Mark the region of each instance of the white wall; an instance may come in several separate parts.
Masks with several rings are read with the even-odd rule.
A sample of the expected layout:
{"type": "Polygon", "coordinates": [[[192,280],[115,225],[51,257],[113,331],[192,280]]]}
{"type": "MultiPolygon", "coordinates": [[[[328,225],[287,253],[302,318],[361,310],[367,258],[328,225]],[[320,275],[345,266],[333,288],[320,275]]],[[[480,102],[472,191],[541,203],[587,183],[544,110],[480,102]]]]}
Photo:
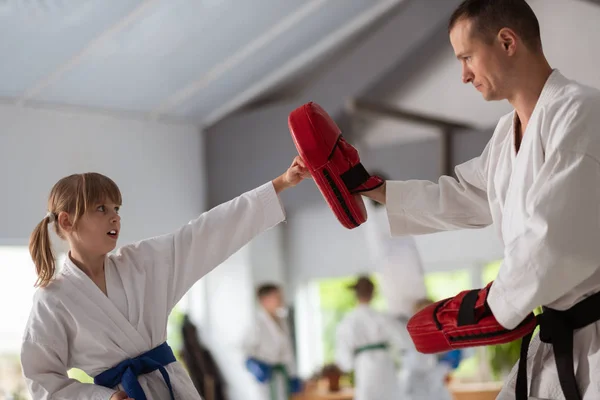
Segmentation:
{"type": "MultiPolygon", "coordinates": [[[[252,267],[252,276],[254,287],[267,282],[280,284],[285,292],[288,293],[288,281],[287,270],[285,267],[285,255],[286,249],[284,237],[285,222],[263,233],[252,241],[251,247],[250,260],[252,267]]],[[[293,300],[291,295],[287,295],[287,300],[293,300]]]]}
{"type": "Polygon", "coordinates": [[[123,195],[121,244],[173,230],[205,210],[205,203],[203,139],[199,129],[189,126],[160,124],[99,115],[26,108],[0,105],[0,169],[2,222],[0,226],[0,239],[5,243],[26,244],[31,231],[46,213],[48,193],[57,180],[71,173],[94,171],[108,175],[119,185],[123,195]]]}

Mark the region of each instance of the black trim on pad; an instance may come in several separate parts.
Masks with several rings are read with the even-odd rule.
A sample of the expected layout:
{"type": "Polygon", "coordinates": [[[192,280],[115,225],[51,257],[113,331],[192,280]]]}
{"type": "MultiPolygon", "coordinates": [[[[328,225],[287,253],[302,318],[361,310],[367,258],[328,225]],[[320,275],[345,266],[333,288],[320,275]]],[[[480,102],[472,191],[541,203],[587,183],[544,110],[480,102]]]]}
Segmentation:
{"type": "Polygon", "coordinates": [[[323,169],[323,174],[327,180],[337,199],[339,203],[342,207],[346,215],[350,220],[352,224],[357,227],[361,224],[358,224],[352,215],[339,189],[333,180],[330,173],[327,169],[323,169]]]}
{"type": "Polygon", "coordinates": [[[474,324],[477,322],[475,312],[477,299],[478,300],[480,289],[470,291],[464,296],[459,309],[457,320],[457,327],[474,324]]]}
{"type": "Polygon", "coordinates": [[[520,323],[517,327],[512,330],[504,329],[492,332],[484,333],[471,334],[459,336],[449,336],[449,340],[452,342],[459,342],[476,339],[483,339],[492,338],[498,336],[504,335],[522,327],[524,325],[528,323],[535,316],[530,316],[520,323]]]}
{"type": "Polygon", "coordinates": [[[342,174],[341,178],[349,191],[353,191],[365,182],[370,178],[369,174],[361,163],[358,163],[350,169],[342,174]]]}

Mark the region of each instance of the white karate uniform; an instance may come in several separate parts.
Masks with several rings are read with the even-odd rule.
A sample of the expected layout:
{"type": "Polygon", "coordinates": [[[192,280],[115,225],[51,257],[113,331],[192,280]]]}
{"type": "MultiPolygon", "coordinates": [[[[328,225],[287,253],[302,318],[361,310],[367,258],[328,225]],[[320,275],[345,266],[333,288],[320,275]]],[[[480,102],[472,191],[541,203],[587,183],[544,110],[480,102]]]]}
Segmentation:
{"type": "Polygon", "coordinates": [[[354,394],[354,400],[385,400],[400,399],[399,379],[391,351],[406,349],[409,338],[405,327],[391,316],[381,313],[367,305],[361,304],[355,309],[348,313],[338,325],[336,335],[335,362],[345,373],[354,370],[355,381],[354,394]],[[389,349],[379,349],[367,350],[355,356],[355,351],[361,347],[383,343],[389,344],[389,349]]]}
{"type": "MultiPolygon", "coordinates": [[[[290,330],[286,319],[282,318],[277,322],[266,312],[261,307],[257,313],[255,321],[246,336],[243,345],[247,357],[252,357],[257,359],[270,365],[281,365],[285,366],[288,377],[297,377],[297,370],[296,363],[290,330]]],[[[288,400],[288,382],[285,377],[281,372],[274,372],[272,376],[272,382],[260,383],[257,380],[259,394],[257,399],[264,400],[288,400]],[[274,390],[275,398],[271,398],[271,385],[274,385],[274,390]]]]}
{"type": "MultiPolygon", "coordinates": [[[[162,344],[166,339],[168,317],[172,309],[193,284],[262,232],[284,220],[284,212],[273,186],[270,182],[206,212],[175,232],[122,247],[117,252],[106,257],[105,268],[107,296],[77,267],[67,258],[63,269],[49,286],[37,291],[23,340],[21,358],[25,378],[33,400],[59,399],[108,400],[116,390],[122,390],[121,386],[111,389],[89,384],[83,384],[67,378],[67,370],[73,367],[80,368],[91,376],[95,376],[127,359],[135,357],[162,344]]],[[[177,361],[166,366],[177,399],[201,399],[187,373],[177,361]]],[[[169,399],[170,395],[161,373],[157,370],[149,374],[139,376],[138,380],[149,400],[169,399]]]]}
{"type": "Polygon", "coordinates": [[[445,382],[445,378],[451,371],[449,364],[438,362],[438,356],[434,354],[424,354],[419,352],[413,347],[403,353],[402,362],[402,368],[400,374],[400,378],[402,393],[397,398],[400,400],[452,400],[452,396],[445,382]]]}
{"type": "MultiPolygon", "coordinates": [[[[480,156],[456,167],[457,180],[442,176],[437,184],[427,181],[387,182],[387,209],[392,235],[420,234],[463,228],[480,228],[494,223],[505,246],[503,263],[488,297],[490,308],[501,325],[508,329],[514,328],[537,306],[543,305],[563,311],[600,289],[600,108],[600,92],[567,79],[555,69],[546,83],[531,117],[518,152],[515,146],[514,123],[515,111],[501,118],[491,139],[480,156]]],[[[574,333],[575,371],[581,394],[585,400],[600,398],[600,323],[594,323],[574,333]]],[[[552,346],[541,342],[536,336],[531,344],[528,362],[531,399],[563,399],[555,364],[552,346]]],[[[498,399],[514,399],[515,368],[498,399]]]]}
{"type": "Polygon", "coordinates": [[[395,237],[390,234],[390,227],[388,222],[385,208],[373,205],[371,201],[365,201],[368,214],[368,219],[364,226],[370,258],[373,266],[380,276],[379,283],[382,295],[386,302],[390,314],[407,319],[413,314],[415,302],[427,296],[422,263],[414,238],[410,236],[395,237]]]}

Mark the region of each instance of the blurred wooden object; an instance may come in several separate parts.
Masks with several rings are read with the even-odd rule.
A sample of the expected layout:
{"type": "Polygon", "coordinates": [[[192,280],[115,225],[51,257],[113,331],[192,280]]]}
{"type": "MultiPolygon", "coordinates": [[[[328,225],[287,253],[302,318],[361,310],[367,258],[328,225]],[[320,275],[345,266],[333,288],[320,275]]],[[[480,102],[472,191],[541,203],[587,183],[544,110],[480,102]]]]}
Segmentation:
{"type": "MultiPolygon", "coordinates": [[[[458,383],[454,382],[449,385],[454,400],[495,400],[501,390],[502,382],[478,383],[458,383]]],[[[315,384],[307,385],[306,389],[303,393],[293,396],[291,400],[353,400],[354,392],[352,388],[347,387],[343,387],[337,392],[329,392],[327,379],[321,379],[315,384]]]]}
{"type": "Polygon", "coordinates": [[[307,392],[296,395],[291,398],[294,400],[353,400],[354,392],[352,388],[342,388],[340,391],[336,392],[317,391],[311,392],[307,392]]]}
{"type": "Polygon", "coordinates": [[[495,400],[501,390],[502,384],[501,382],[478,383],[453,383],[448,386],[451,392],[454,400],[495,400]]]}
{"type": "Polygon", "coordinates": [[[334,364],[329,364],[324,367],[322,371],[322,376],[328,381],[327,388],[327,392],[337,392],[341,390],[340,384],[340,380],[342,376],[342,371],[334,364]]]}
{"type": "Polygon", "coordinates": [[[181,350],[180,355],[193,383],[201,396],[206,400],[225,400],[225,382],[221,373],[211,353],[199,340],[197,329],[186,314],[184,318],[181,329],[183,340],[183,347],[181,350]]]}
{"type": "Polygon", "coordinates": [[[327,379],[321,379],[317,382],[306,386],[305,391],[292,397],[292,400],[353,400],[354,394],[353,388],[345,387],[340,387],[339,391],[331,392],[329,389],[329,383],[327,379]]]}

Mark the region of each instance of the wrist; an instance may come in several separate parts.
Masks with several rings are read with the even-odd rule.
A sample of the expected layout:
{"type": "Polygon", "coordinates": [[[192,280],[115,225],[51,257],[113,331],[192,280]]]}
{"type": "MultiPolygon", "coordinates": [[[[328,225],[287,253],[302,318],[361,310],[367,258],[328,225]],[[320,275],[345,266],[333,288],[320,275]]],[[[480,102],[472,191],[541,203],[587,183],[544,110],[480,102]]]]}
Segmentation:
{"type": "Polygon", "coordinates": [[[386,204],[386,181],[384,181],[384,183],[380,186],[370,191],[361,193],[365,196],[384,205],[386,204]]]}
{"type": "Polygon", "coordinates": [[[288,182],[285,181],[284,176],[285,175],[280,175],[279,177],[275,178],[272,182],[273,185],[276,193],[278,194],[291,186],[288,182]]]}

